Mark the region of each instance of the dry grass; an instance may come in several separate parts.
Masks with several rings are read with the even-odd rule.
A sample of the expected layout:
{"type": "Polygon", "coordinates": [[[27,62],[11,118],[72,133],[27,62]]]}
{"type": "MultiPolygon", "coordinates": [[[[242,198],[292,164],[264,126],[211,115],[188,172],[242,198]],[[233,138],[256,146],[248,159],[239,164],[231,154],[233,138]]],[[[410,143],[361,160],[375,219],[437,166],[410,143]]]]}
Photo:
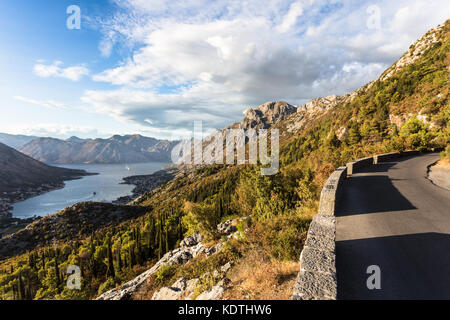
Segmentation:
{"type": "Polygon", "coordinates": [[[443,159],[439,161],[438,162],[435,166],[435,167],[440,168],[445,168],[450,169],[450,159],[446,158],[443,159]]]}
{"type": "Polygon", "coordinates": [[[264,253],[260,251],[251,252],[234,267],[229,276],[231,282],[230,289],[225,292],[223,299],[234,300],[290,300],[291,298],[296,278],[300,268],[299,262],[291,262],[269,261],[264,253]]]}

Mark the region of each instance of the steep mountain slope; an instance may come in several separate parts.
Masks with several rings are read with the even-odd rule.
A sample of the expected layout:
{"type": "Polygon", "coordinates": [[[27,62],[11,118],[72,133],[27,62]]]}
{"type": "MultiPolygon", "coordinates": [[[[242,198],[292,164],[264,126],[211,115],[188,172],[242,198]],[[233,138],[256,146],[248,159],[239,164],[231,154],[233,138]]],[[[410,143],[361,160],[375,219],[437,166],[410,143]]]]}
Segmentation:
{"type": "Polygon", "coordinates": [[[31,141],[39,137],[34,136],[8,134],[4,133],[0,133],[0,143],[2,143],[10,147],[17,149],[21,147],[31,141]]]}
{"type": "Polygon", "coordinates": [[[29,157],[5,145],[0,143],[0,192],[10,192],[30,188],[36,188],[45,184],[60,184],[65,180],[79,178],[87,173],[83,170],[74,170],[49,166],[43,163],[29,157]]]}
{"type": "Polygon", "coordinates": [[[414,60],[396,67],[379,78],[348,95],[316,99],[295,110],[287,106],[288,113],[283,120],[264,122],[271,117],[257,111],[245,119],[243,126],[264,127],[270,122],[270,128],[281,128],[280,172],[272,176],[261,176],[259,166],[242,165],[238,166],[214,165],[192,168],[183,168],[172,181],[140,197],[134,204],[154,208],[139,218],[101,229],[91,236],[76,242],[59,242],[56,246],[49,246],[0,262],[0,283],[5,299],[23,298],[48,299],[90,299],[135,277],[170,256],[173,248],[178,247],[184,236],[198,232],[206,236],[207,249],[216,248],[224,240],[222,249],[210,257],[200,254],[184,265],[185,258],[163,267],[142,284],[142,296],[139,292],[131,298],[150,299],[159,289],[181,283],[180,279],[199,279],[193,291],[199,293],[219,285],[225,289],[224,299],[241,299],[288,298],[291,294],[299,266],[297,262],[311,217],[317,210],[317,202],[321,188],[332,171],[350,160],[376,153],[409,149],[423,149],[448,145],[450,140],[450,110],[448,81],[450,62],[450,21],[432,31],[434,41],[419,40],[421,49],[414,60]],[[68,275],[57,271],[71,264],[83,265],[83,290],[69,291],[63,284],[68,275]],[[216,227],[218,223],[231,217],[245,217],[235,226],[239,233],[223,240],[216,227]],[[31,279],[22,295],[18,289],[24,279],[31,279]],[[227,263],[229,267],[225,273],[220,271],[227,263]]]}
{"type": "Polygon", "coordinates": [[[59,139],[49,138],[39,138],[30,142],[19,149],[21,152],[46,163],[56,163],[60,164],[69,163],[133,163],[155,161],[170,161],[170,149],[176,142],[145,137],[140,135],[132,135],[122,136],[116,135],[108,139],[87,139],[85,140],[74,137],[64,141],[59,139]]]}

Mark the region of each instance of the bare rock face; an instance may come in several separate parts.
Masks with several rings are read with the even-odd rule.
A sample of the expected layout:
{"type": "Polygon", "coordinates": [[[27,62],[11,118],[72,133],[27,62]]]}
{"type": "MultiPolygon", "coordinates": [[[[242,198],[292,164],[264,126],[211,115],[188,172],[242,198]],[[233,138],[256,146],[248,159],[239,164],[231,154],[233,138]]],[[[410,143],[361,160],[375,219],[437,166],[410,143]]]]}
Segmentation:
{"type": "Polygon", "coordinates": [[[198,283],[199,279],[192,279],[190,280],[184,277],[177,280],[172,286],[168,287],[164,287],[155,292],[152,297],[152,300],[179,300],[185,297],[189,298],[189,296],[192,296],[194,292],[196,284],[198,283]]]}
{"type": "Polygon", "coordinates": [[[203,240],[203,236],[202,235],[198,233],[194,233],[194,234],[183,239],[180,244],[180,247],[190,247],[195,245],[199,243],[203,240]]]}
{"type": "Polygon", "coordinates": [[[228,235],[238,230],[237,229],[233,224],[236,221],[234,220],[229,220],[219,224],[217,227],[218,232],[224,235],[228,235]]]}
{"type": "Polygon", "coordinates": [[[430,116],[423,113],[423,111],[422,110],[417,113],[418,114],[412,113],[397,115],[393,114],[389,114],[389,120],[391,124],[395,124],[395,125],[399,130],[403,125],[404,123],[408,121],[414,116],[419,120],[423,122],[425,125],[429,125],[431,129],[432,129],[439,126],[434,123],[434,122],[430,121],[430,116]]]}
{"type": "Polygon", "coordinates": [[[255,109],[250,108],[245,111],[245,115],[240,124],[241,129],[247,129],[251,128],[256,129],[268,129],[272,125],[280,121],[286,119],[290,115],[296,112],[297,108],[283,101],[277,102],[268,102],[261,105],[255,109]]]}
{"type": "Polygon", "coordinates": [[[343,101],[347,96],[347,95],[340,96],[333,95],[323,98],[319,97],[312,100],[308,102],[304,105],[299,107],[297,112],[308,112],[308,113],[313,115],[321,112],[326,111],[334,107],[339,103],[343,101]]]}
{"type": "Polygon", "coordinates": [[[219,300],[222,296],[226,289],[226,287],[222,285],[217,285],[215,286],[214,286],[210,289],[200,294],[196,299],[197,300],[219,300]]]}
{"type": "Polygon", "coordinates": [[[443,30],[444,24],[442,24],[429,31],[412,45],[411,45],[409,49],[396,63],[386,70],[380,78],[382,80],[388,79],[390,77],[399,70],[407,66],[412,64],[424,54],[426,50],[434,44],[439,41],[440,37],[437,35],[443,30]]]}
{"type": "Polygon", "coordinates": [[[297,113],[290,118],[287,125],[287,132],[295,132],[303,128],[308,122],[312,120],[316,117],[327,112],[348,99],[351,99],[349,94],[338,96],[334,95],[323,98],[316,98],[297,108],[297,113]]]}
{"type": "Polygon", "coordinates": [[[337,138],[341,141],[344,141],[348,136],[348,129],[344,126],[340,128],[339,128],[336,134],[337,138]]]}

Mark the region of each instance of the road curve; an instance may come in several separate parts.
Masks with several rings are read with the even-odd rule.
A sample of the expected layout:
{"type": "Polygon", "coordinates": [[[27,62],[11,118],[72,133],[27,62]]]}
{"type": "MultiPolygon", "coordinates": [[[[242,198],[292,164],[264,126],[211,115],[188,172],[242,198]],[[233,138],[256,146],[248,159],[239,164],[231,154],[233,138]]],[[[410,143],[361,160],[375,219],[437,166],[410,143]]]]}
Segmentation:
{"type": "Polygon", "coordinates": [[[336,261],[338,288],[338,299],[450,299],[450,191],[437,186],[426,178],[428,165],[436,161],[440,156],[435,153],[403,158],[395,161],[383,163],[371,166],[352,176],[343,183],[343,193],[337,207],[336,254],[336,261]],[[368,290],[366,283],[370,275],[366,272],[369,265],[378,265],[381,271],[381,289],[368,290]]]}

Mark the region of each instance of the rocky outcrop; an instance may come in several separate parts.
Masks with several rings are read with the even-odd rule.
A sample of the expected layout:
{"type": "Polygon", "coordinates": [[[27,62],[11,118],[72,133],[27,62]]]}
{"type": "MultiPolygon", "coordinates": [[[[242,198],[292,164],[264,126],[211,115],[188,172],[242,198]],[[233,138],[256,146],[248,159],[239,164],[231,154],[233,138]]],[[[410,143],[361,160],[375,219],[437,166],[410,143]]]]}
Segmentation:
{"type": "MultiPolygon", "coordinates": [[[[162,287],[153,294],[152,300],[192,300],[194,297],[196,287],[203,277],[204,279],[211,274],[205,274],[200,278],[190,279],[184,277],[179,279],[169,287],[162,287]]],[[[234,266],[234,262],[230,261],[215,271],[212,275],[214,279],[220,279],[215,285],[201,293],[196,298],[196,300],[216,300],[220,299],[224,292],[228,289],[228,285],[231,281],[225,277],[228,271],[234,266]]]]}
{"type": "Polygon", "coordinates": [[[380,78],[382,81],[387,79],[393,75],[399,70],[414,63],[417,60],[435,43],[437,43],[441,38],[438,34],[443,31],[445,24],[441,24],[434,28],[429,31],[412,45],[411,45],[409,49],[400,59],[384,72],[380,78]]]}
{"type": "Polygon", "coordinates": [[[304,105],[297,108],[297,113],[289,118],[287,126],[287,132],[295,132],[301,129],[312,119],[318,116],[327,112],[335,107],[342,102],[349,98],[350,95],[345,95],[339,96],[334,95],[323,98],[317,98],[310,101],[304,105]]]}
{"type": "Polygon", "coordinates": [[[413,117],[415,117],[426,125],[427,125],[432,129],[440,126],[433,122],[432,123],[430,115],[424,114],[424,110],[420,110],[417,114],[413,113],[403,114],[398,115],[394,114],[389,114],[389,119],[390,123],[395,125],[400,130],[404,123],[411,119],[413,117]]]}
{"type": "MultiPolygon", "coordinates": [[[[166,265],[184,264],[204,252],[204,247],[202,243],[203,238],[200,234],[196,233],[182,240],[180,247],[167,253],[151,268],[130,281],[121,286],[119,289],[113,289],[104,293],[97,298],[97,300],[122,300],[131,298],[132,294],[136,292],[146,281],[162,267],[166,265]]],[[[169,294],[172,296],[176,296],[178,290],[178,286],[171,289],[166,289],[164,295],[169,294]]]]}
{"type": "MultiPolygon", "coordinates": [[[[206,247],[202,244],[203,236],[197,232],[192,235],[184,238],[180,243],[180,247],[167,253],[151,268],[123,285],[118,289],[113,289],[104,293],[97,298],[97,300],[118,300],[129,299],[144,283],[164,265],[184,264],[201,254],[205,254],[208,257],[219,252],[224,246],[226,240],[222,240],[211,247],[206,247]]],[[[184,298],[185,297],[189,299],[190,294],[192,298],[193,289],[199,279],[193,279],[181,278],[169,287],[164,287],[154,293],[152,299],[155,300],[168,300],[184,298]]],[[[218,232],[222,235],[230,238],[238,234],[235,224],[243,218],[225,221],[217,226],[218,232]]],[[[228,262],[218,270],[216,275],[212,275],[217,278],[223,278],[232,267],[235,262],[228,262]]],[[[204,297],[217,297],[221,289],[216,288],[204,297]]],[[[217,285],[224,286],[223,281],[217,285]]]]}
{"type": "Polygon", "coordinates": [[[172,286],[168,287],[164,287],[156,291],[152,296],[152,300],[180,300],[185,298],[188,299],[193,295],[194,291],[199,279],[194,279],[190,280],[183,277],[176,281],[172,286]]]}
{"type": "MultiPolygon", "coordinates": [[[[352,101],[360,93],[371,88],[374,82],[369,82],[369,83],[348,94],[340,95],[339,96],[335,95],[328,96],[324,98],[316,98],[311,100],[304,105],[298,107],[297,112],[289,117],[286,122],[286,133],[294,133],[306,127],[306,125],[321,116],[333,110],[337,107],[352,101]]],[[[345,139],[347,133],[346,129],[340,128],[340,136],[336,133],[339,139],[345,139]]]]}
{"type": "Polygon", "coordinates": [[[283,101],[277,102],[269,102],[265,103],[254,109],[250,108],[245,111],[245,116],[242,120],[240,124],[240,129],[267,129],[273,125],[285,119],[290,115],[296,112],[297,108],[283,101]]]}
{"type": "Polygon", "coordinates": [[[220,233],[224,235],[229,235],[229,234],[234,232],[238,229],[234,226],[235,220],[227,220],[227,221],[220,223],[217,227],[217,231],[220,233]]]}
{"type": "Polygon", "coordinates": [[[220,299],[227,288],[223,285],[215,285],[210,289],[200,294],[196,299],[197,300],[218,300],[220,299]]]}

